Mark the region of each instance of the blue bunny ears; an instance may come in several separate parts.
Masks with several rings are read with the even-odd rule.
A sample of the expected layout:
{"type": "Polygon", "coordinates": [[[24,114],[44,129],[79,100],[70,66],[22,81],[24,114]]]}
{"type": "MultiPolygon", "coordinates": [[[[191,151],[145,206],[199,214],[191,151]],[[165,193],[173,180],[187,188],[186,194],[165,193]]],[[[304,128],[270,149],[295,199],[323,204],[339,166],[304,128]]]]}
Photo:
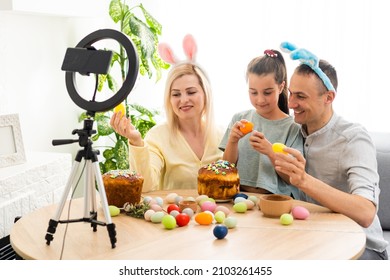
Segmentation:
{"type": "Polygon", "coordinates": [[[319,77],[321,79],[328,90],[336,92],[336,91],[327,75],[320,69],[319,64],[319,60],[317,56],[305,49],[301,48],[298,49],[296,46],[291,43],[287,42],[282,42],[280,46],[281,50],[288,53],[292,53],[290,55],[291,59],[300,61],[304,64],[308,65],[319,77]]]}

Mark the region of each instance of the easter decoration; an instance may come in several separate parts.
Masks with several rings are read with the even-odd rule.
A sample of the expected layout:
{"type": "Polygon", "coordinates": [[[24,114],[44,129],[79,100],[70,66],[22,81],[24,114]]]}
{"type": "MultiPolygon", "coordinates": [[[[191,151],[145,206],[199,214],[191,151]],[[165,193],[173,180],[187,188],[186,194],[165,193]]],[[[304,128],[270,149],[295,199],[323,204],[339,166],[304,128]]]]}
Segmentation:
{"type": "Polygon", "coordinates": [[[313,70],[323,82],[325,86],[329,91],[334,91],[336,94],[336,91],[329,78],[321,69],[319,66],[319,60],[316,55],[307,50],[302,48],[298,48],[293,44],[289,42],[282,42],[280,46],[281,50],[285,52],[290,54],[291,59],[295,60],[299,60],[302,63],[307,65],[311,68],[313,69],[313,70]]]}

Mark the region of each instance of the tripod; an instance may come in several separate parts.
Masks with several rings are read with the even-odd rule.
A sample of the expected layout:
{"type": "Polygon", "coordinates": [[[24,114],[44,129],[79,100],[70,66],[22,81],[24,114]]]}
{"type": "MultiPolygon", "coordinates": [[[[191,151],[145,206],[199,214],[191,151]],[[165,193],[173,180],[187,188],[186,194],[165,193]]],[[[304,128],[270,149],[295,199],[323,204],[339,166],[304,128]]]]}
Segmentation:
{"type": "Polygon", "coordinates": [[[66,186],[65,190],[54,218],[50,219],[48,228],[45,237],[48,246],[53,239],[58,223],[89,222],[95,233],[97,230],[97,225],[106,226],[107,228],[112,248],[115,248],[116,238],[115,224],[112,223],[102,177],[101,175],[97,156],[100,152],[92,149],[92,143],[90,136],[97,132],[92,129],[93,125],[93,120],[89,119],[84,119],[84,126],[82,130],[73,130],[72,134],[79,134],[79,140],[67,139],[69,140],[53,140],[53,145],[59,145],[79,142],[79,145],[85,148],[78,151],[68,180],[66,186]],[[80,162],[84,158],[86,162],[86,167],[84,197],[84,218],[64,220],[60,220],[60,217],[73,184],[80,162]],[[97,184],[98,190],[100,195],[102,207],[105,215],[106,222],[97,221],[96,200],[96,192],[95,181],[97,184]]]}

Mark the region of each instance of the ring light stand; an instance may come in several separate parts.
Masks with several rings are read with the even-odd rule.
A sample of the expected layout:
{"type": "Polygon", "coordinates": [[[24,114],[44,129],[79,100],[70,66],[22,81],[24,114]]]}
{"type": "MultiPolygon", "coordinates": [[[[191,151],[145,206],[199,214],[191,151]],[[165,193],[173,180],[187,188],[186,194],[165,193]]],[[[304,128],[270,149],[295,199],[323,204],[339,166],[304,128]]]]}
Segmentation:
{"type": "Polygon", "coordinates": [[[45,237],[48,246],[53,239],[58,223],[89,222],[95,233],[98,224],[107,227],[112,249],[116,247],[116,235],[115,224],[112,223],[102,177],[99,166],[98,157],[99,151],[93,149],[91,137],[97,131],[93,129],[93,121],[90,117],[95,115],[96,112],[104,112],[109,110],[120,104],[126,98],[133,88],[137,78],[139,65],[136,50],[132,42],[122,33],[118,31],[109,29],[103,29],[94,32],[88,35],[78,43],[74,49],[68,48],[62,67],[66,72],[65,74],[67,90],[73,102],[81,108],[87,111],[88,118],[84,120],[84,124],[83,129],[76,129],[71,133],[79,136],[78,140],[71,139],[53,140],[52,144],[57,145],[68,144],[78,142],[83,149],[79,150],[76,156],[65,190],[54,218],[50,219],[48,228],[45,237]],[[74,80],[75,72],[85,75],[92,73],[99,74],[107,74],[109,66],[111,61],[112,53],[105,51],[97,51],[91,44],[104,39],[114,39],[125,49],[128,62],[128,69],[127,74],[121,88],[111,97],[101,102],[95,101],[95,92],[91,100],[86,100],[80,96],[76,89],[74,80]],[[60,220],[61,215],[66,201],[75,182],[76,173],[83,158],[86,162],[86,167],[84,197],[84,217],[78,219],[60,220]],[[96,200],[96,186],[100,194],[101,204],[105,217],[105,222],[97,221],[96,200]]]}

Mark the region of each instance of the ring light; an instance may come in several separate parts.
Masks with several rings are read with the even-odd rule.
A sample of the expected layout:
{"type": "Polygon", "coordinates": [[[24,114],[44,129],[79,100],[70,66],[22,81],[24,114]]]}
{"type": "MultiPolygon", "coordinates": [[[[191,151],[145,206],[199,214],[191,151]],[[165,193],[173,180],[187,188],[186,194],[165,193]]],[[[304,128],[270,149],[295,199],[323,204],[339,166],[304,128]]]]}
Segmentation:
{"type": "Polygon", "coordinates": [[[105,112],[119,105],[129,94],[134,86],[138,75],[139,65],[138,56],[133,43],[126,35],[118,31],[110,29],[100,29],[88,35],[79,42],[76,46],[76,48],[91,48],[92,44],[103,39],[114,39],[124,48],[127,56],[128,64],[127,62],[128,67],[127,74],[121,88],[111,97],[101,102],[95,101],[88,101],[81,97],[76,88],[74,79],[75,75],[75,71],[67,71],[65,75],[66,81],[66,86],[69,94],[74,103],[81,108],[93,113],[98,112],[105,112]]]}

